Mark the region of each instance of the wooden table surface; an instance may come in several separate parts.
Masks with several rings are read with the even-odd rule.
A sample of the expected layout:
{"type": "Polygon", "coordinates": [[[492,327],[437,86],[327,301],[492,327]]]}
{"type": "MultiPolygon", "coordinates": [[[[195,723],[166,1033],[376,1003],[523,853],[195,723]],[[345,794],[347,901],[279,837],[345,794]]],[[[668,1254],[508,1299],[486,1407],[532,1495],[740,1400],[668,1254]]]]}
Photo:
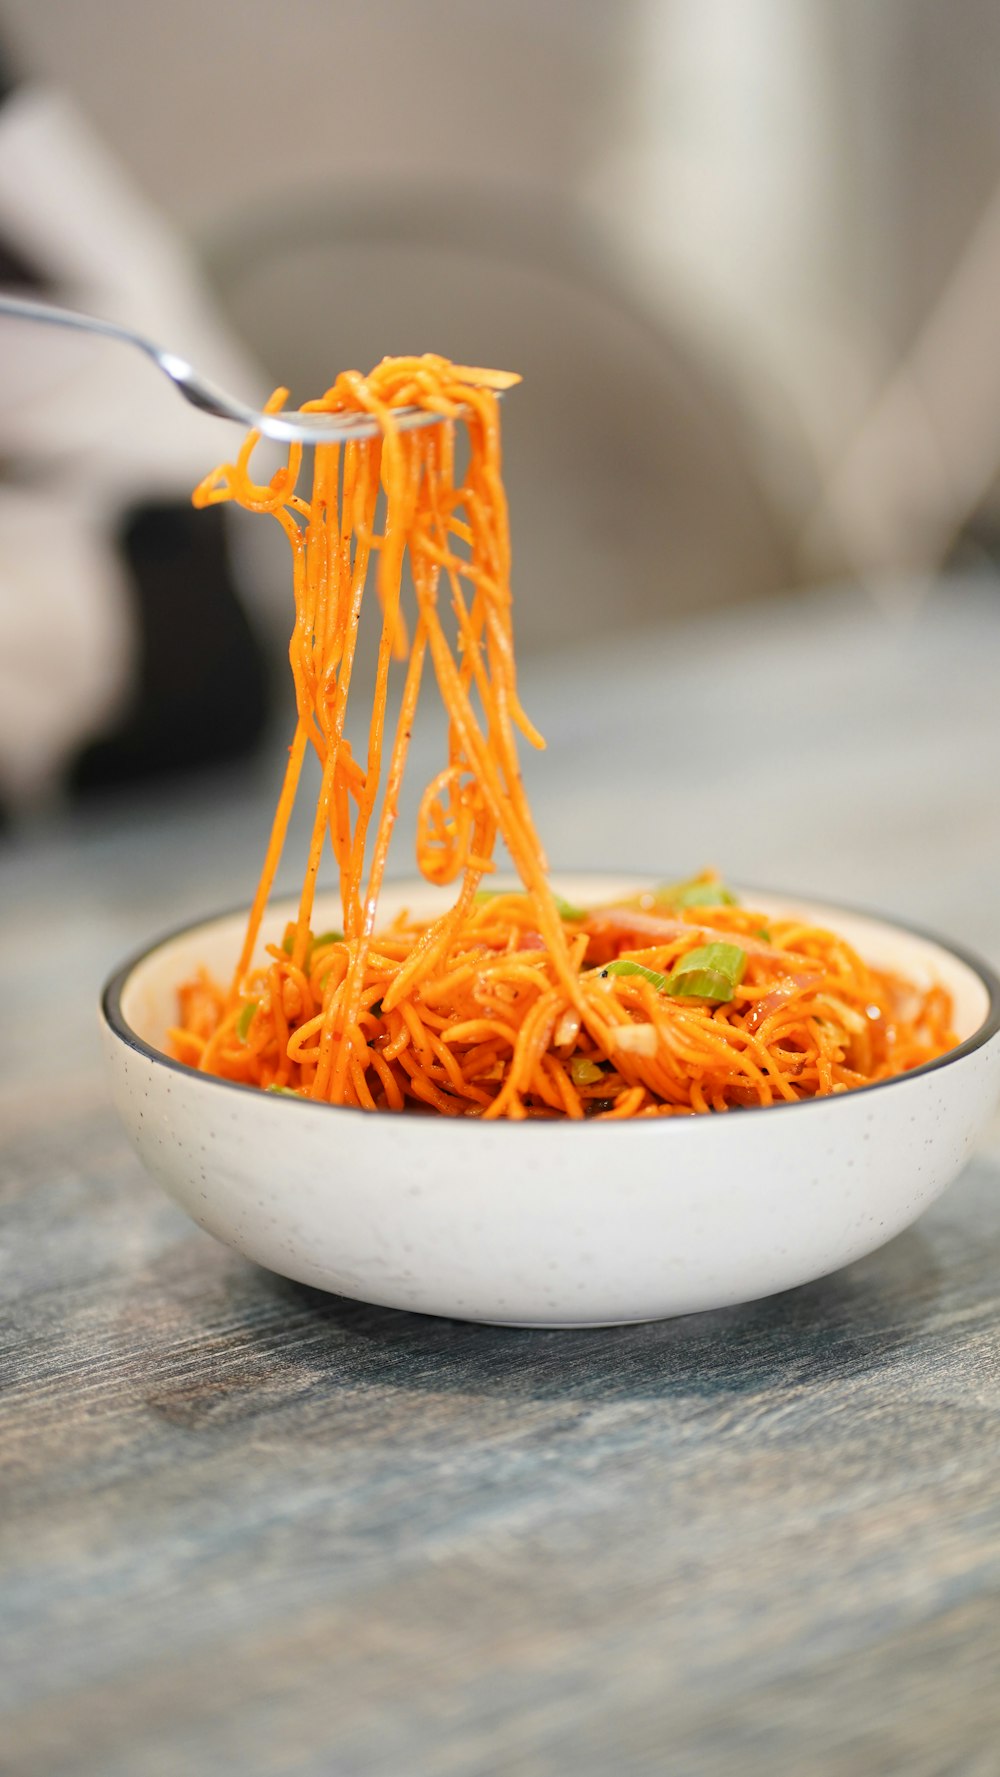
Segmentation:
{"type": "MultiPolygon", "coordinates": [[[[447,1777],[713,1773],[995,1777],[1000,1765],[1000,1127],[954,1189],[909,1232],[841,1274],[766,1302],[669,1323],[569,1333],[495,1329],[404,1315],[328,1297],[254,1269],[191,1226],[142,1173],[111,1113],[96,1046],[94,1004],[103,973],[153,932],[246,895],[256,864],[274,765],[22,830],[0,853],[0,1130],[3,1178],[1,1770],[23,1777],[216,1777],[447,1777]]],[[[880,611],[849,591],[576,652],[526,673],[527,700],[553,746],[529,776],[553,858],[566,866],[616,863],[668,874],[716,861],[734,876],[879,906],[942,928],[1000,961],[999,588],[955,580],[916,612],[880,611]]]]}

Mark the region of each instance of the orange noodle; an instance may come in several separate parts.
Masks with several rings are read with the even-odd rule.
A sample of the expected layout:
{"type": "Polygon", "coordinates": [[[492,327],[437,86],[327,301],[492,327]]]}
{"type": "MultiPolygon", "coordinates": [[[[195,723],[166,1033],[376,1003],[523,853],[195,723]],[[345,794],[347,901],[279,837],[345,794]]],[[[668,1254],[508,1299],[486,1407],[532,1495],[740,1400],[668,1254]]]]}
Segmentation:
{"type": "Polygon", "coordinates": [[[425,1109],[449,1116],[613,1119],[729,1110],[840,1092],[916,1067],[952,1045],[950,1001],[941,988],[918,989],[868,965],[837,934],[745,909],[711,873],[607,908],[569,908],[554,893],[519,771],[517,737],[543,745],[519,703],[511,623],[510,553],[497,394],[518,379],[428,356],[384,360],[368,377],[346,371],[308,410],[370,414],[379,423],[378,437],[315,448],[311,491],[300,493],[301,448],[265,483],[255,482],[250,465],[258,434],[195,491],[198,507],[230,500],[279,521],[291,546],[296,617],[289,650],[298,721],[235,976],[224,987],[203,973],[180,989],[180,1018],[171,1040],[176,1057],[209,1074],[330,1103],[379,1110],[425,1109]],[[418,802],[416,861],[429,883],[457,885],[453,906],[433,921],[403,917],[379,930],[378,906],[422,679],[430,666],[448,718],[447,759],[418,802]],[[260,934],[308,749],[317,756],[320,780],[297,912],[281,943],[260,947],[260,934]],[[372,581],[382,610],[365,758],[356,758],[344,731],[363,601],[372,581]],[[329,847],[339,876],[343,929],[316,934],[312,917],[319,870],[329,847]],[[515,892],[488,892],[500,837],[523,885],[515,892]],[[400,713],[387,736],[387,698],[393,657],[403,662],[400,713]],[[444,415],[443,422],[405,431],[393,416],[404,405],[444,415]],[[406,559],[415,596],[412,639],[400,604],[406,559]],[[466,434],[461,469],[455,441],[466,434]]]}

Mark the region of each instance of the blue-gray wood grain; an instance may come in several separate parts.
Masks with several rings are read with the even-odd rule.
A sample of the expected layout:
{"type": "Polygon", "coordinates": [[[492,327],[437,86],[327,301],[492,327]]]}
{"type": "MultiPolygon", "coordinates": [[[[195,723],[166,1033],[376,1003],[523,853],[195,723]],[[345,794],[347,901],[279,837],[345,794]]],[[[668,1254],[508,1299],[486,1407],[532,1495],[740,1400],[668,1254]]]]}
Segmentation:
{"type": "MultiPolygon", "coordinates": [[[[92,1000],[100,972],[152,930],[235,896],[253,868],[262,808],[258,787],[235,781],[31,833],[3,858],[0,969],[11,1018],[0,1031],[3,1218],[0,1767],[21,1777],[220,1777],[302,1773],[312,1777],[608,1777],[609,1773],[994,1775],[1000,1767],[1000,1128],[954,1190],[907,1235],[839,1275],[764,1303],[661,1325],[571,1333],[490,1329],[400,1315],[326,1297],[255,1270],[195,1230],[147,1181],[114,1123],[94,1049],[92,1000]],[[59,1040],[58,1094],[39,1055],[59,1040]]],[[[828,806],[831,893],[882,902],[947,925],[1000,957],[996,793],[1000,722],[974,689],[976,668],[1000,640],[1000,607],[991,588],[960,588],[888,643],[883,620],[845,599],[796,614],[796,647],[824,656],[812,712],[784,709],[828,806]],[[854,741],[834,692],[859,646],[884,683],[879,797],[865,776],[858,806],[836,784],[870,763],[871,731],[854,741]],[[914,789],[898,729],[907,720],[928,768],[914,789]],[[960,720],[966,775],[951,768],[960,720]],[[921,810],[924,871],[913,869],[921,810]],[[936,731],[950,769],[933,766],[936,731]]],[[[593,823],[626,862],[659,864],[649,831],[622,837],[601,760],[630,716],[631,690],[589,740],[582,729],[540,812],[557,857],[600,863],[573,827],[572,769],[588,773],[593,823]]],[[[797,835],[778,825],[769,869],[750,856],[745,871],[802,888],[825,880],[807,803],[797,835]]],[[[665,866],[732,861],[701,827],[688,763],[682,792],[694,836],[682,857],[674,829],[665,866]]],[[[716,825],[744,820],[720,753],[698,766],[716,825]]],[[[648,698],[657,670],[682,697],[684,636],[643,657],[648,698]]],[[[572,731],[572,688],[538,677],[533,710],[572,731]]],[[[731,674],[759,682],[764,654],[740,629],[731,674]]]]}

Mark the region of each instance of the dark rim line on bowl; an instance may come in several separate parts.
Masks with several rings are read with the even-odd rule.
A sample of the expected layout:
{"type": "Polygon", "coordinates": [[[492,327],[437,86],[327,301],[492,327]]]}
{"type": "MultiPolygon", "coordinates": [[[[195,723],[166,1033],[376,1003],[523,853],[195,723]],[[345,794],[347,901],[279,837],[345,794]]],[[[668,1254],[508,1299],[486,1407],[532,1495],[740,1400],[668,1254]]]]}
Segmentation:
{"type": "MultiPolygon", "coordinates": [[[[974,1053],[1000,1031],[1000,978],[977,955],[914,923],[845,903],[836,903],[831,910],[872,920],[927,942],[962,962],[981,982],[988,994],[988,1009],[981,1026],[955,1048],[911,1070],[835,1095],[820,1095],[791,1102],[783,1099],[769,1106],[752,1107],[766,1112],[800,1110],[808,1107],[850,1101],[861,1095],[910,1082],[974,1053]]],[[[193,923],[185,922],[131,957],[112,974],[101,993],[101,1012],[110,1029],[132,1050],[181,1075],[259,1099],[268,1097],[258,1086],[201,1073],[141,1038],[127,1023],[121,1009],[121,996],[132,973],[162,948],[199,927],[209,927],[248,911],[242,904],[193,923]]],[[[502,1119],[493,1120],[491,1127],[580,1128],[592,1131],[602,1127],[659,1127],[670,1118],[621,1119],[612,1125],[602,1125],[590,1119],[502,1119]]],[[[414,1109],[374,1114],[357,1106],[333,1105],[297,1098],[293,1101],[307,1108],[361,1117],[382,1116],[426,1122],[431,1112],[414,1109]]],[[[810,903],[813,897],[751,887],[743,892],[781,901],[810,903]]],[[[481,1117],[459,1116],[447,1120],[454,1126],[481,1126],[481,1117]]],[[[621,871],[622,878],[635,877],[640,883],[652,880],[647,873],[621,871]]],[[[584,870],[564,874],[585,879],[584,870]]],[[[710,1114],[694,1121],[715,1121],[710,1114]]],[[[277,900],[295,902],[294,894],[277,900]]],[[[384,886],[390,890],[394,885],[390,879],[384,886]]]]}

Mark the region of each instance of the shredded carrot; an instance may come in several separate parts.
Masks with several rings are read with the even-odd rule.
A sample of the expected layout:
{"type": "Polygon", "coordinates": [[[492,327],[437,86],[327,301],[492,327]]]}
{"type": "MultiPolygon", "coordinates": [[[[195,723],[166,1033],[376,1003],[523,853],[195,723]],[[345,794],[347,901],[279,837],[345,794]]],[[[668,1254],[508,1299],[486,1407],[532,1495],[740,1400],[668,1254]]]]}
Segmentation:
{"type": "MultiPolygon", "coordinates": [[[[295,618],[289,653],[298,716],[284,779],[236,970],[227,988],[203,974],[180,987],[175,1057],[207,1073],[334,1104],[386,1111],[421,1108],[449,1116],[596,1119],[722,1111],[839,1092],[916,1067],[953,1045],[951,1003],[940,986],[921,990],[869,966],[835,933],[772,919],[733,904],[689,906],[663,918],[646,896],[611,908],[569,909],[554,896],[518,766],[517,736],[544,745],[518,701],[511,617],[510,552],[497,395],[517,378],[429,356],[383,360],[368,377],[345,371],[310,411],[364,412],[380,422],[378,438],[316,447],[310,493],[300,494],[301,448],[263,485],[251,476],[256,433],[195,491],[197,507],[230,500],[278,520],[292,554],[295,618]],[[448,717],[446,761],[420,797],[416,862],[428,882],[457,885],[453,907],[432,922],[403,918],[379,931],[377,913],[423,676],[429,661],[448,717]],[[320,779],[297,914],[280,946],[259,943],[308,749],[317,757],[320,779]],[[344,732],[363,601],[372,582],[382,611],[365,758],[355,758],[344,732]],[[667,978],[680,960],[706,944],[725,944],[744,960],[728,994],[688,996],[667,978]],[[323,859],[331,852],[340,882],[343,933],[313,934],[314,899],[323,859]],[[477,894],[493,873],[497,838],[502,838],[524,887],[517,893],[477,894]],[[398,718],[387,740],[387,703],[393,658],[406,659],[398,718]],[[400,406],[418,406],[445,417],[438,424],[404,431],[393,418],[400,406]],[[401,608],[406,561],[416,601],[412,640],[401,608]],[[607,969],[623,958],[642,965],[632,973],[607,969]]],[[[277,390],[268,408],[281,409],[288,392],[277,390]]]]}

